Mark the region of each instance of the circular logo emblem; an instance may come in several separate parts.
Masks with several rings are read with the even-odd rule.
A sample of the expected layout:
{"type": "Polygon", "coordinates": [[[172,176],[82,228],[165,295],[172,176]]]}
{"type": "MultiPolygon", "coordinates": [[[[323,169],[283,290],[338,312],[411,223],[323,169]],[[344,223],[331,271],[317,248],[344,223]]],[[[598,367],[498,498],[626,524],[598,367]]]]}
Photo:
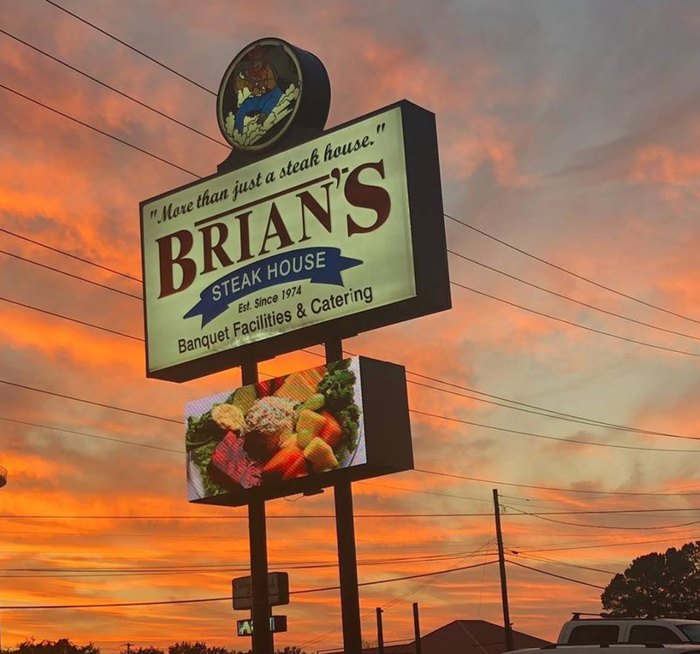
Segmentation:
{"type": "Polygon", "coordinates": [[[217,115],[220,129],[228,142],[235,148],[246,151],[259,151],[275,143],[290,127],[300,104],[302,91],[302,75],[300,63],[290,45],[278,39],[267,38],[253,42],[238,54],[227,68],[219,90],[217,102],[217,115]]]}

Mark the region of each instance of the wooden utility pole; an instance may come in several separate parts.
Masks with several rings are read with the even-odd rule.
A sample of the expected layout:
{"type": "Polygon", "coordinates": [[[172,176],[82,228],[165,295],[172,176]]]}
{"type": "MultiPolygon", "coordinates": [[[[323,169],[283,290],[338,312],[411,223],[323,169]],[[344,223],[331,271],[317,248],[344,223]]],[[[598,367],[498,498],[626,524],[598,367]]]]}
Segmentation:
{"type": "Polygon", "coordinates": [[[378,648],[378,654],[384,654],[384,639],[383,634],[382,609],[378,607],[376,609],[377,630],[378,648]]]}
{"type": "Polygon", "coordinates": [[[419,619],[419,606],[417,602],[414,602],[413,605],[414,628],[415,644],[415,654],[422,654],[421,635],[419,619]]]}
{"type": "MultiPolygon", "coordinates": [[[[2,466],[0,466],[0,488],[4,487],[7,483],[7,470],[2,466]]],[[[2,652],[2,617],[0,614],[0,652],[2,652]]]]}
{"type": "Polygon", "coordinates": [[[509,613],[504,551],[500,519],[500,513],[497,489],[493,489],[494,508],[497,540],[501,588],[503,613],[505,636],[506,650],[510,651],[514,649],[513,636],[509,613]]]}

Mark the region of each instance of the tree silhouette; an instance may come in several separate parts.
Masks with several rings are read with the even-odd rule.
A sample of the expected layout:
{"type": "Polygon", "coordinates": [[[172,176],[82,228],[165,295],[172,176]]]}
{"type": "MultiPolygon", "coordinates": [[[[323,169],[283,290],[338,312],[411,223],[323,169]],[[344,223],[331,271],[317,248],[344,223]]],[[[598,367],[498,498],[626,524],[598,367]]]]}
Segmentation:
{"type": "Polygon", "coordinates": [[[152,646],[138,647],[133,647],[128,645],[121,650],[121,654],[164,654],[163,650],[152,646]]]}
{"type": "MultiPolygon", "coordinates": [[[[66,638],[55,641],[43,640],[38,642],[33,639],[29,639],[19,644],[14,648],[4,648],[0,650],[0,654],[100,654],[100,649],[91,643],[83,646],[76,645],[66,638]]],[[[252,654],[252,648],[230,650],[224,647],[216,646],[207,646],[205,642],[197,641],[193,642],[187,641],[180,641],[168,647],[168,654],[252,654]]],[[[129,644],[124,646],[121,650],[121,654],[160,654],[164,654],[163,650],[152,646],[140,647],[134,647],[129,644]]],[[[287,646],[282,649],[277,649],[275,654],[307,654],[299,646],[287,646]]]]}
{"type": "Polygon", "coordinates": [[[644,617],[673,617],[689,619],[700,619],[700,540],[683,545],[681,549],[669,548],[663,555],[655,552],[634,559],[629,567],[622,573],[614,576],[601,595],[603,607],[611,616],[644,617]]]}
{"type": "Polygon", "coordinates": [[[19,644],[13,652],[16,654],[100,654],[100,650],[92,643],[82,646],[75,645],[72,641],[66,638],[63,638],[55,641],[43,640],[38,642],[33,639],[27,640],[19,644]]]}
{"type": "Polygon", "coordinates": [[[236,650],[229,650],[223,647],[212,646],[208,647],[205,642],[198,641],[192,642],[186,641],[182,641],[169,646],[168,650],[168,654],[252,654],[252,649],[248,649],[244,651],[236,650]]]}

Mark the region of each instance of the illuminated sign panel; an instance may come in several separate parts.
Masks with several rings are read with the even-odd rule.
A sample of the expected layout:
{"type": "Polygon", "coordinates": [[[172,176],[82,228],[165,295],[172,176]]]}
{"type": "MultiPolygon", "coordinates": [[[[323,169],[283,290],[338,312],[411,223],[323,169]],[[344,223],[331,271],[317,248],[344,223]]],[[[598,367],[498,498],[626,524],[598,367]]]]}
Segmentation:
{"type": "Polygon", "coordinates": [[[402,366],[360,357],[356,357],[249,385],[190,402],[186,407],[187,488],[189,501],[236,506],[248,503],[251,493],[259,493],[266,499],[304,492],[313,492],[344,479],[356,480],[413,468],[405,373],[402,366]]]}
{"type": "MultiPolygon", "coordinates": [[[[270,632],[276,633],[281,632],[287,632],[287,616],[270,616],[269,620],[270,632]]],[[[237,620],[237,636],[253,636],[253,620],[251,619],[237,620]]]]}
{"type": "Polygon", "coordinates": [[[217,175],[141,203],[141,218],[148,376],[181,381],[334,338],[345,338],[360,332],[449,308],[450,302],[434,115],[406,101],[327,132],[322,136],[233,171],[217,175]]]}

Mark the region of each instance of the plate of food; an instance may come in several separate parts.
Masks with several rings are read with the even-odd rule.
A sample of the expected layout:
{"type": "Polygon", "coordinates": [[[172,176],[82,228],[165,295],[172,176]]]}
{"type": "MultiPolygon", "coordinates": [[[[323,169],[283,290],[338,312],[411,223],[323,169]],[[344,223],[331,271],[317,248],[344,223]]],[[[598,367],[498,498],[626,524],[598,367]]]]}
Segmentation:
{"type": "Polygon", "coordinates": [[[362,417],[362,397],[356,358],[346,360],[241,387],[230,393],[223,393],[190,403],[187,408],[187,428],[186,439],[188,483],[189,500],[205,499],[236,489],[249,489],[331,471],[366,462],[362,417]]]}

